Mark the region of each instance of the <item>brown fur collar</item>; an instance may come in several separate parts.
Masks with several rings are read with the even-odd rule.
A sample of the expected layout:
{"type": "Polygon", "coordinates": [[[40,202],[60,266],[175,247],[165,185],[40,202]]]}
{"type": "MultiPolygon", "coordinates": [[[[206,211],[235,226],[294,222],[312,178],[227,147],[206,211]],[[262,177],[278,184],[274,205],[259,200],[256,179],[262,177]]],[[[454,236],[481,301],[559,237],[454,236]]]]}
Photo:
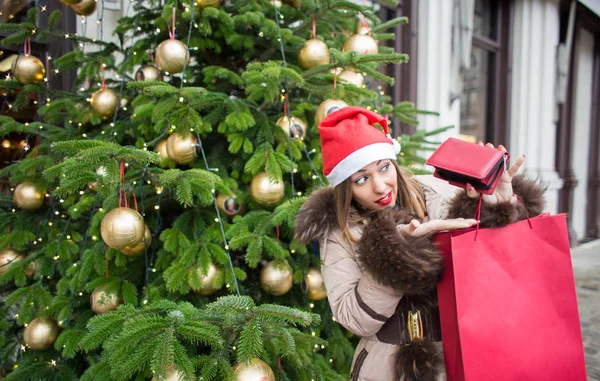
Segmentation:
{"type": "Polygon", "coordinates": [[[330,230],[339,226],[339,224],[335,210],[333,187],[323,187],[312,192],[303,205],[296,216],[295,221],[295,235],[298,240],[305,244],[313,240],[318,240],[327,235],[330,230]]]}
{"type": "Polygon", "coordinates": [[[403,291],[409,295],[421,295],[434,290],[441,277],[443,269],[443,257],[428,237],[412,238],[405,238],[396,231],[396,224],[407,223],[416,217],[403,210],[386,209],[382,211],[374,212],[369,218],[357,246],[359,259],[366,270],[375,276],[383,284],[403,291]]]}
{"type": "MultiPolygon", "coordinates": [[[[544,201],[543,196],[545,189],[539,185],[536,181],[520,175],[514,177],[512,182],[513,186],[513,191],[520,201],[516,206],[508,202],[490,205],[483,202],[481,209],[480,227],[484,228],[491,227],[501,227],[525,219],[527,214],[530,217],[536,216],[542,213],[544,205],[544,201]]],[[[471,198],[467,195],[466,190],[458,193],[451,202],[448,214],[448,218],[473,218],[478,204],[478,199],[471,198]]]]}

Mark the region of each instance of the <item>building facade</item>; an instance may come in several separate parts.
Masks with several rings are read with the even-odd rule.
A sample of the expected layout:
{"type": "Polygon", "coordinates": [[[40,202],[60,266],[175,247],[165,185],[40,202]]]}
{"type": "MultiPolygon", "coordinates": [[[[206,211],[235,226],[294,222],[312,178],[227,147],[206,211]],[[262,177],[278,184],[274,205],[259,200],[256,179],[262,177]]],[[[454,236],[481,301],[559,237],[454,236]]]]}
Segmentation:
{"type": "MultiPolygon", "coordinates": [[[[410,25],[399,28],[396,45],[400,50],[411,54],[411,63],[395,70],[396,88],[393,92],[395,100],[413,100],[418,108],[440,112],[439,117],[425,116],[420,119],[420,128],[432,130],[441,126],[453,126],[441,139],[456,135],[471,141],[479,140],[505,145],[513,156],[527,154],[525,172],[547,185],[546,209],[553,213],[567,213],[573,244],[598,238],[600,219],[599,205],[600,163],[599,149],[600,39],[600,1],[522,0],[401,0],[397,8],[381,7],[382,16],[387,18],[400,15],[409,17],[410,25]]],[[[410,132],[410,126],[396,125],[396,133],[410,132]]]]}

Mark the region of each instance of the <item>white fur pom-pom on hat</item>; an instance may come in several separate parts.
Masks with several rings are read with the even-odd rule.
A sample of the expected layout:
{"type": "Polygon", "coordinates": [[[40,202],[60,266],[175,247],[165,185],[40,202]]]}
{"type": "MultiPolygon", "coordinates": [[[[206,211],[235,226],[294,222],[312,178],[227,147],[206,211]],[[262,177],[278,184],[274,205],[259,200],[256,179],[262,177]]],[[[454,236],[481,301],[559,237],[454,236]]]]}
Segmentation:
{"type": "Polygon", "coordinates": [[[319,126],[319,131],[321,138],[324,174],[334,188],[359,170],[372,162],[384,159],[390,159],[395,160],[400,151],[400,144],[397,140],[392,138],[388,131],[387,119],[365,108],[353,106],[343,108],[332,113],[325,117],[319,126]],[[379,124],[383,131],[379,130],[374,124],[379,124]]]}

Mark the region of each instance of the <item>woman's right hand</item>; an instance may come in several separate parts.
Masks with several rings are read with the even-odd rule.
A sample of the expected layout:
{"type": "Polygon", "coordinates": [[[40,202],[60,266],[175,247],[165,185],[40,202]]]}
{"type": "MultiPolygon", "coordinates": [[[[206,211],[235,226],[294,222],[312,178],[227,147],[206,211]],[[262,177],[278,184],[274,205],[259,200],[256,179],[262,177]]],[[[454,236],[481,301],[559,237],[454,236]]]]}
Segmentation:
{"type": "Polygon", "coordinates": [[[455,218],[457,219],[444,219],[432,220],[422,223],[414,218],[410,223],[397,225],[397,229],[400,234],[405,237],[419,237],[430,236],[438,232],[456,230],[470,227],[475,225],[479,222],[474,219],[455,218]]]}

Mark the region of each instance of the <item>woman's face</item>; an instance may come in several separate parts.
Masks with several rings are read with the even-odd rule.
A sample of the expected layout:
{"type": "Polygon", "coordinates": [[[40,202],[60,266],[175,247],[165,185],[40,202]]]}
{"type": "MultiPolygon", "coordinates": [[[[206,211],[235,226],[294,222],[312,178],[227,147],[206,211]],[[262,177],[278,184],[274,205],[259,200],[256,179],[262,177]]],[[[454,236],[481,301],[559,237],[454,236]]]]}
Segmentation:
{"type": "Polygon", "coordinates": [[[397,172],[390,159],[384,159],[372,163],[364,167],[350,177],[352,193],[354,200],[364,207],[371,210],[381,210],[395,205],[398,191],[397,172]]]}

